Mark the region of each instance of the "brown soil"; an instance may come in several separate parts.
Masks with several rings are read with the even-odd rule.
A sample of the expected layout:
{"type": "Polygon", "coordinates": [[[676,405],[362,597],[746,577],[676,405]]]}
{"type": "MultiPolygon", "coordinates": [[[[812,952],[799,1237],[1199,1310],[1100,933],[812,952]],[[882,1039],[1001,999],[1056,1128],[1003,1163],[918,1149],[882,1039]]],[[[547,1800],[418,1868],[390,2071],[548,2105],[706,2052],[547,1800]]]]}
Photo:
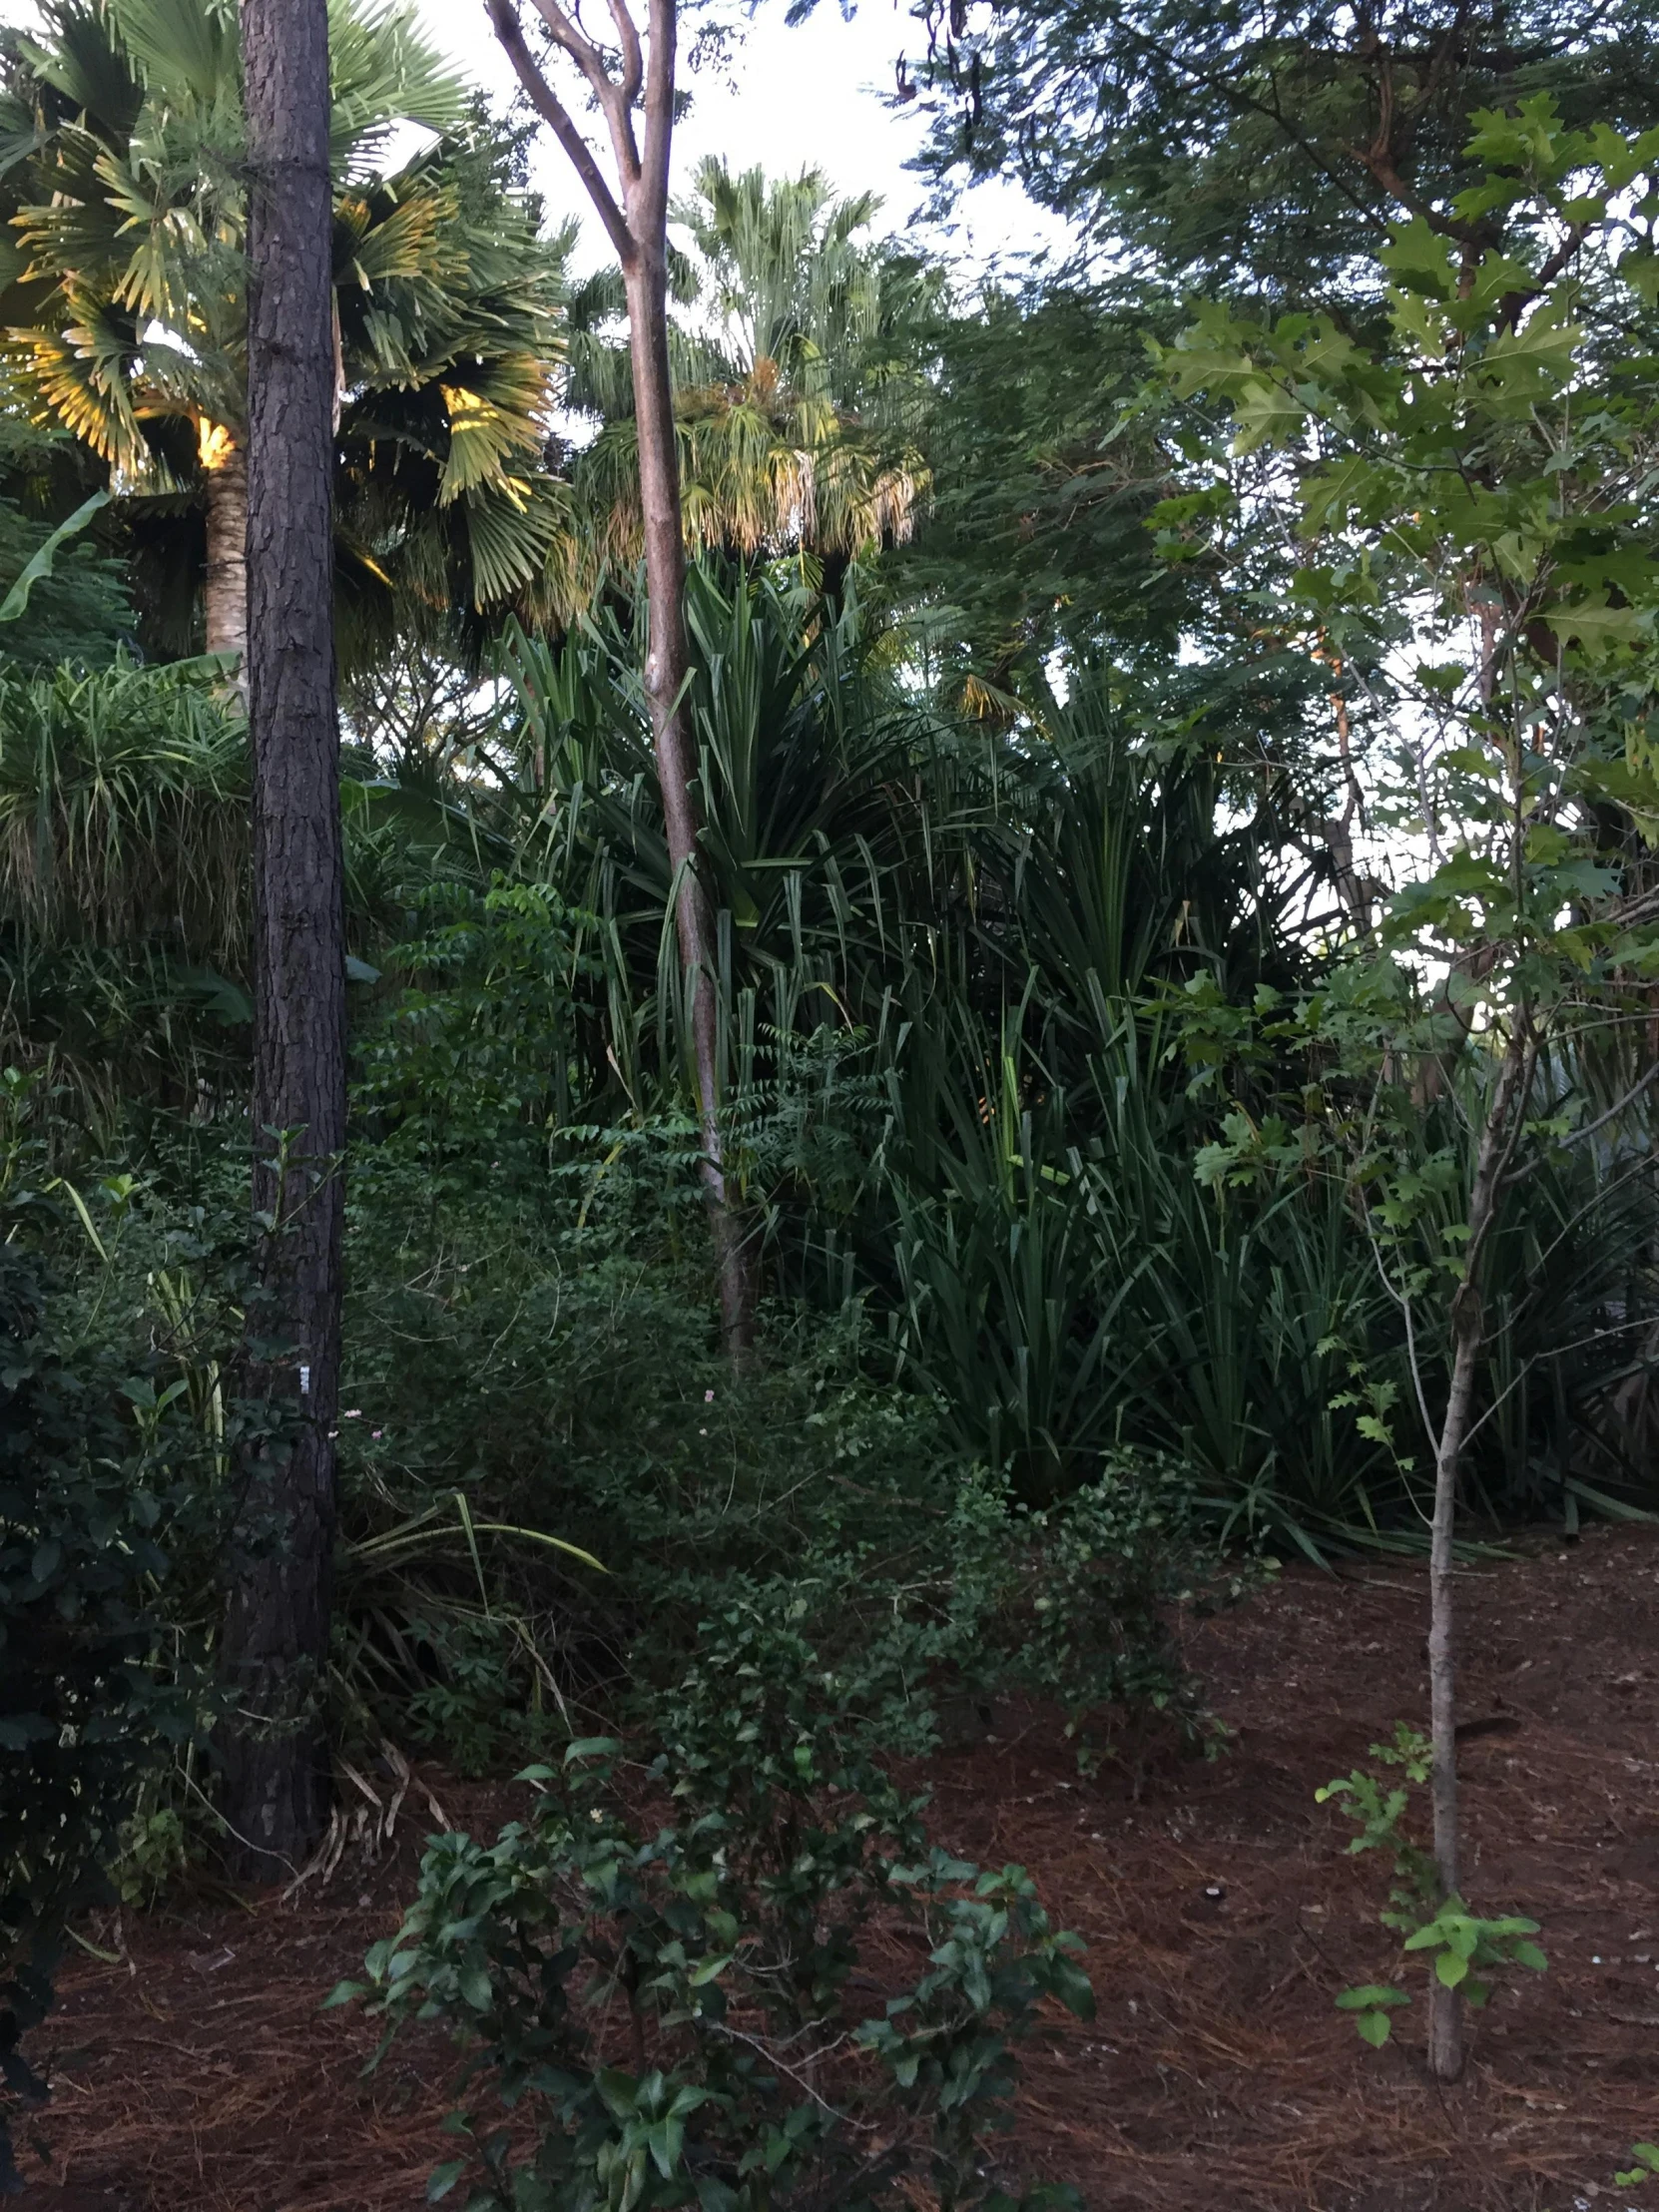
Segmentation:
{"type": "MultiPolygon", "coordinates": [[[[1390,1974],[1390,1940],[1375,1922],[1385,1884],[1379,1861],[1345,1856],[1343,1827],[1312,1793],[1425,1704],[1422,1574],[1413,1566],[1369,1564],[1333,1576],[1294,1568],[1259,1600],[1198,1630],[1196,1654],[1235,1738],[1225,1758],[1155,1771],[1137,1797],[1123,1774],[1084,1781],[1049,1714],[1002,1714],[995,1739],[933,1763],[937,1838],[982,1863],[1025,1862],[1058,1917],[1085,1936],[1100,2010],[1094,2023],[1054,2022],[1028,2052],[1016,2145],[1029,2172],[1074,2180],[1093,2212],[1605,2212],[1654,2197],[1610,2186],[1631,2142],[1659,2134],[1659,1753],[1652,1720],[1659,1667],[1659,1539],[1644,1531],[1594,1531],[1570,1548],[1546,1537],[1465,1574],[1464,1711],[1516,1725],[1470,1737],[1464,1752],[1468,1892],[1480,1908],[1525,1911],[1542,1923],[1549,1973],[1519,1976],[1479,2018],[1466,2080],[1441,2095],[1421,2076],[1417,2001],[1383,2053],[1366,2050],[1331,2001],[1344,1984],[1390,1974]]],[[[56,2053],[50,2170],[21,2203],[66,2212],[369,2212],[419,2205],[428,2168],[443,2155],[444,2068],[435,2047],[400,2046],[370,2080],[359,2071],[374,2034],[353,2012],[317,2013],[320,1998],[395,1922],[429,1816],[422,1809],[378,1867],[348,1857],[326,1891],[249,1905],[208,1897],[127,1923],[128,1963],[77,1962],[49,2040],[56,2053]]],[[[511,1792],[461,1788],[429,1777],[455,1825],[494,1823],[511,1811],[511,1792]]]]}

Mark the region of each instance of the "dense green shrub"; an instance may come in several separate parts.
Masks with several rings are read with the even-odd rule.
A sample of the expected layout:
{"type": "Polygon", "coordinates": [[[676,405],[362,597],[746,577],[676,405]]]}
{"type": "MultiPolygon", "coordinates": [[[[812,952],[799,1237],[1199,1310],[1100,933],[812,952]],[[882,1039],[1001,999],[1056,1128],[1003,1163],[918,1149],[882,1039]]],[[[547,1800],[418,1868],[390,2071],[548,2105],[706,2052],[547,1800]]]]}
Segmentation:
{"type": "Polygon", "coordinates": [[[354,1163],[359,1185],[405,1165],[418,1166],[432,1196],[496,1187],[503,1172],[517,1186],[546,1177],[552,1135],[573,1119],[574,986],[595,964],[579,945],[583,916],[570,914],[550,889],[507,880],[498,874],[485,891],[449,879],[418,886],[409,915],[416,931],[383,955],[400,986],[359,1038],[353,1106],[362,1147],[354,1163]]]}
{"type": "Polygon", "coordinates": [[[369,1982],[341,1987],[390,2020],[443,2019],[462,2041],[467,2083],[489,2087],[517,2124],[496,2126],[472,2104],[451,2120],[469,2150],[432,2177],[436,2197],[473,2169],[469,2212],[697,2203],[711,2212],[842,2211],[905,2202],[904,2176],[923,2173],[943,2212],[1077,2205],[1069,2188],[1014,2194],[990,2168],[983,2137],[1003,2121],[1018,2072],[1013,2053],[1045,1995],[1091,2013],[1076,1937],[1054,1932],[1021,1868],[985,1873],[925,1844],[920,1802],[893,1786],[877,1756],[907,1705],[902,1668],[890,1653],[864,1653],[855,1666],[830,1667],[786,1610],[737,1604],[706,1624],[695,1663],[660,1701],[657,1756],[631,1769],[614,1740],[572,1745],[562,1773],[530,1771],[543,1792],[534,1815],[485,1847],[462,1835],[435,1841],[402,1932],[369,1954],[369,1982]],[[926,1971],[879,2002],[860,1963],[859,1936],[875,1918],[926,1948],[926,1971]],[[519,2148],[528,2119],[537,2140],[527,2159],[519,2148]]]}
{"type": "Polygon", "coordinates": [[[1123,1738],[1142,1746],[1164,1722],[1189,1746],[1216,1742],[1199,1683],[1182,1658],[1175,1625],[1180,1609],[1240,1596],[1256,1569],[1244,1556],[1224,1562],[1203,1527],[1192,1471],[1174,1458],[1119,1447],[1107,1453],[1097,1475],[1049,1507],[1025,1508],[976,1470],[959,1491],[952,1523],[950,1611],[962,1669],[990,1697],[1012,1686],[1058,1705],[1086,1769],[1123,1738]]]}
{"type": "Polygon", "coordinates": [[[1093,1459],[1093,1480],[1037,1511],[973,1463],[936,1395],[893,1379],[856,1306],[829,1315],[772,1309],[764,1358],[740,1379],[712,1345],[701,1224],[658,1196],[679,1183],[678,1132],[625,1131],[581,1153],[567,1132],[534,1139],[545,1163],[534,1175],[503,1146],[498,1178],[454,1161],[433,1177],[425,1147],[400,1157],[408,1123],[358,1157],[350,1199],[348,1347],[340,1432],[346,1543],[341,1559],[340,1667],[379,1724],[433,1743],[471,1769],[530,1754],[560,1729],[558,1696],[614,1711],[633,1686],[652,1695],[672,1682],[710,1613],[729,1603],[799,1603],[806,1629],[831,1657],[873,1638],[902,1646],[914,1729],[925,1735],[936,1698],[1020,1690],[1061,1700],[1078,1734],[1103,1742],[1159,1716],[1197,1729],[1200,1709],[1170,1627],[1173,1610],[1212,1579],[1215,1563],[1191,1482],[1175,1461],[1124,1449],[1093,1459]],[[604,1574],[547,1546],[551,1536],[602,1561],[604,1574]]]}

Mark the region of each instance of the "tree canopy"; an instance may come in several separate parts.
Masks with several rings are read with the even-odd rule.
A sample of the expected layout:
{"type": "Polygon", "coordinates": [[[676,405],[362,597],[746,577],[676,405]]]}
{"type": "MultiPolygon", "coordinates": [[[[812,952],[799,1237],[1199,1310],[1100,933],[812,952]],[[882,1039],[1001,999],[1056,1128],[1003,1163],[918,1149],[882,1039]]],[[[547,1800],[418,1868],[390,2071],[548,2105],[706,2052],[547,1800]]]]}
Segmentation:
{"type": "Polygon", "coordinates": [[[1092,254],[1123,257],[1169,285],[1263,292],[1286,304],[1365,284],[1369,260],[1401,214],[1444,218],[1451,199],[1480,180],[1479,159],[1468,152],[1476,113],[1547,93],[1566,122],[1638,133],[1659,118],[1659,51],[1650,12],[1636,0],[1414,0],[1195,6],[1184,0],[969,0],[928,10],[929,60],[920,82],[934,114],[926,155],[937,179],[1013,174],[1039,202],[1074,217],[1092,254]]]}

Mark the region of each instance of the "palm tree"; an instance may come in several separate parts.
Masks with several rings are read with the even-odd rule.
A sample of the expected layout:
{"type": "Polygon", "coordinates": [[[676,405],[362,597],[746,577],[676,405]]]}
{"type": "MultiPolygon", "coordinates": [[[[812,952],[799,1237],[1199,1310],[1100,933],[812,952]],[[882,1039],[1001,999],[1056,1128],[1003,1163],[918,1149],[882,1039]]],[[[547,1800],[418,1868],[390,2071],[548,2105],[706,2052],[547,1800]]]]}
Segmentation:
{"type": "MultiPolygon", "coordinates": [[[[874,194],[837,201],[821,171],[770,184],[759,167],[737,175],[712,156],[699,165],[692,194],[674,206],[674,221],[690,233],[695,259],[681,261],[671,351],[687,544],[752,556],[794,549],[837,560],[907,536],[929,481],[918,438],[925,385],[902,360],[893,334],[919,280],[911,265],[862,238],[881,206],[874,194]]],[[[601,417],[603,428],[574,471],[576,486],[602,549],[621,563],[633,559],[639,535],[634,440],[619,347],[604,334],[617,303],[603,279],[572,298],[570,402],[601,417]]]]}
{"type": "Polygon", "coordinates": [[[543,239],[526,209],[499,178],[499,145],[483,131],[470,144],[439,147],[395,176],[340,196],[335,210],[335,299],[347,388],[338,429],[341,599],[348,643],[407,629],[411,598],[428,617],[467,617],[517,604],[568,619],[577,604],[565,580],[574,575],[569,492],[548,464],[548,416],[562,356],[563,271],[575,225],[543,239]]]}
{"type": "MultiPolygon", "coordinates": [[[[11,245],[0,244],[0,347],[13,394],[36,419],[61,422],[108,466],[112,484],[151,520],[202,512],[206,523],[207,648],[240,656],[246,647],[246,342],[244,129],[237,10],[230,0],[51,0],[43,41],[21,40],[0,126],[0,190],[10,202],[11,245]]],[[[556,347],[564,239],[542,240],[526,207],[487,172],[470,94],[415,31],[409,12],[366,0],[333,0],[330,9],[334,298],[341,571],[357,597],[442,590],[477,608],[505,601],[540,578],[558,521],[560,492],[542,463],[556,347]],[[376,174],[398,122],[440,133],[440,145],[390,177],[376,174]]]]}

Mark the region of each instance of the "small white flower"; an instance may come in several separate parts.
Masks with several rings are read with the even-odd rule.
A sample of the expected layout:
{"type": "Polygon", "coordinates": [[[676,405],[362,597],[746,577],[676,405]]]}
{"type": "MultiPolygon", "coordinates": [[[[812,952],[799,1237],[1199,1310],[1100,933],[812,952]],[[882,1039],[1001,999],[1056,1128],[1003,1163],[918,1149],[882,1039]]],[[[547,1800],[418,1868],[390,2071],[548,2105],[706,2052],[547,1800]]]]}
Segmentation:
{"type": "Polygon", "coordinates": [[[712,1387],[705,1390],[705,1402],[710,1403],[714,1402],[716,1393],[712,1387]]]}

